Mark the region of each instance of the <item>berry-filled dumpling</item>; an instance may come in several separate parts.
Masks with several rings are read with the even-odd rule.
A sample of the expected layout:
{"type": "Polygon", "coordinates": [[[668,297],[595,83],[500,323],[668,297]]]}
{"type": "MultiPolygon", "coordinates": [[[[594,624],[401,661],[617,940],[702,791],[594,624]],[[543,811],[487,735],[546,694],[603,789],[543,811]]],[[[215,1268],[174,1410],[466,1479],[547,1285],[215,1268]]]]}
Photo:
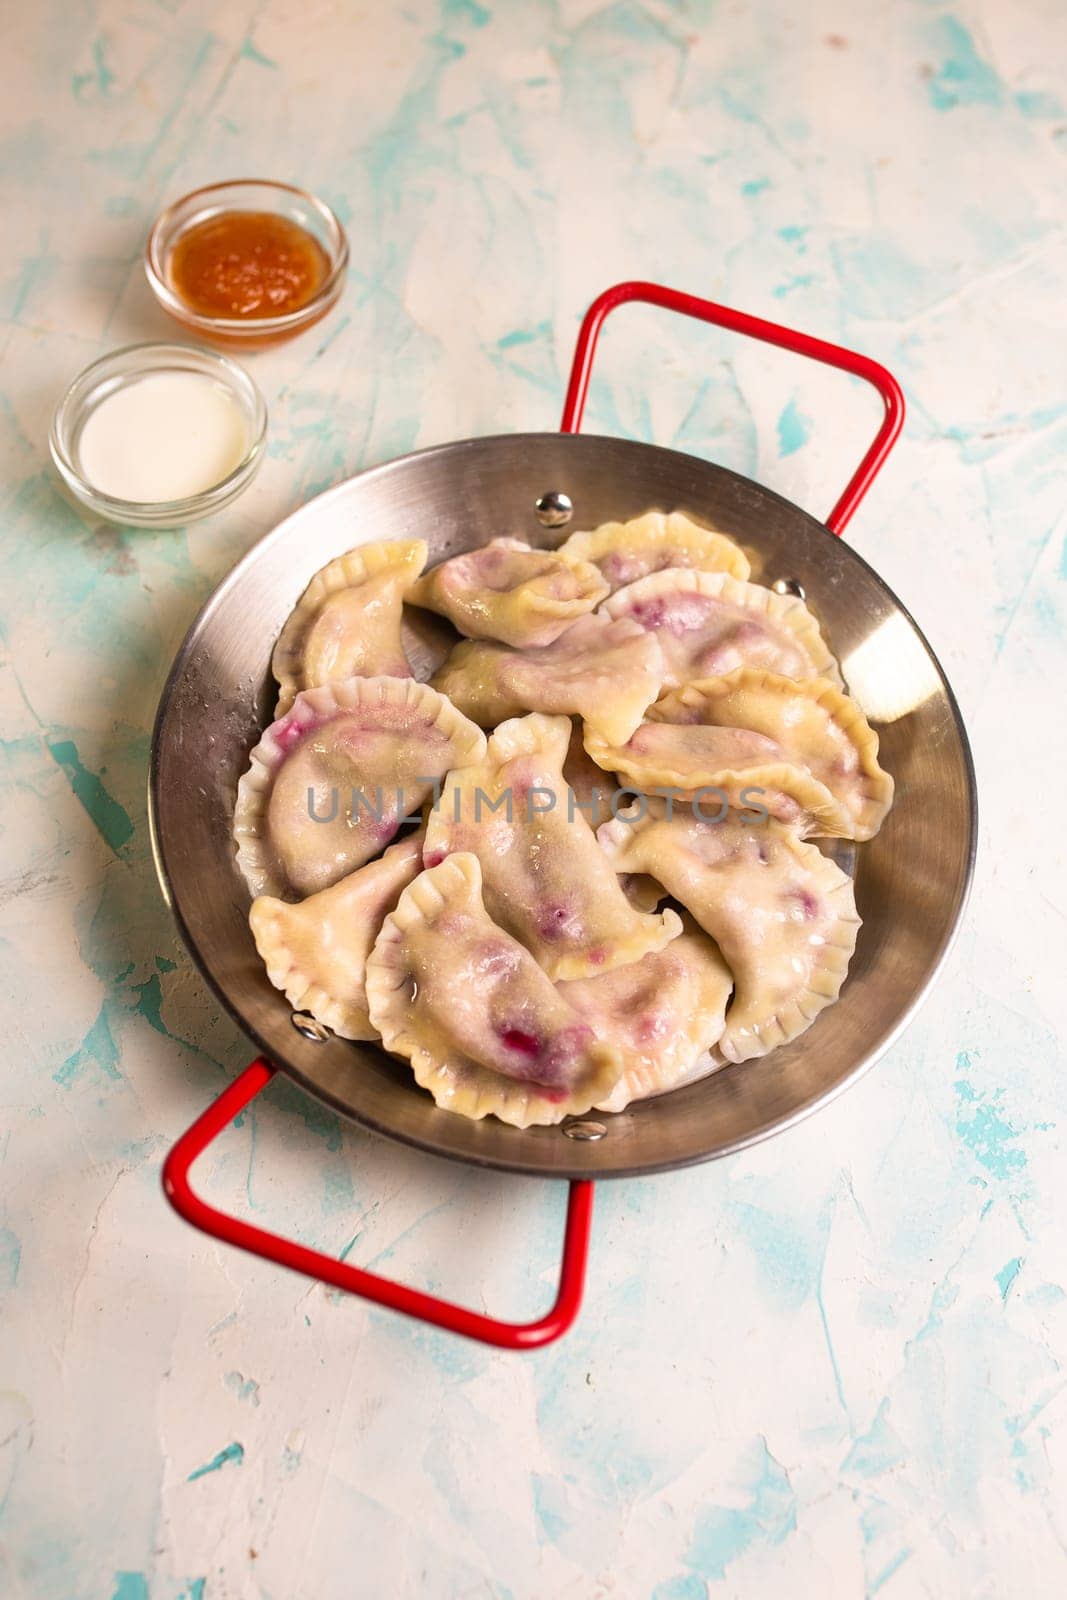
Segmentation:
{"type": "Polygon", "coordinates": [[[597,569],[589,563],[567,562],[556,552],[533,548],[518,539],[500,537],[477,549],[444,561],[419,580],[409,598],[416,604],[444,615],[467,637],[494,640],[519,648],[540,647],[551,644],[576,618],[591,611],[610,591],[597,569]]]}
{"type": "Polygon", "coordinates": [[[300,693],[289,712],[265,731],[239,784],[234,821],[238,864],[253,894],[297,899],[327,888],[375,856],[394,837],[403,818],[417,811],[449,769],[480,759],[485,752],[485,736],[443,696],[411,678],[357,677],[300,693]]]}
{"type": "Polygon", "coordinates": [[[422,832],[395,843],[380,857],[296,905],[267,895],[254,900],[249,916],[252,933],[271,982],[284,993],[292,1008],[307,1012],[344,1039],[369,1041],[378,1037],[368,1018],[365,989],[366,962],[386,915],[394,908],[401,892],[422,870],[422,832]]]}
{"type": "Polygon", "coordinates": [[[275,718],[283,717],[300,691],[357,675],[407,677],[412,675],[401,641],[402,605],[425,564],[428,548],[423,540],[372,543],[357,547],[328,564],[314,576],[282,630],[273,654],[272,669],[280,688],[275,718]]]}
{"type": "Polygon", "coordinates": [[[631,619],[616,620],[589,614],[571,625],[553,644],[541,649],[515,650],[487,642],[471,641],[457,645],[431,683],[450,697],[463,713],[486,729],[526,711],[580,716],[609,743],[625,743],[640,723],[643,714],[661,691],[663,672],[662,654],[657,640],[631,619]]]}
{"type": "Polygon", "coordinates": [[[493,920],[520,939],[552,979],[572,979],[622,966],[668,944],[681,930],[676,912],[642,912],[630,902],[583,813],[578,810],[562,772],[571,733],[570,719],[534,714],[503,723],[490,738],[484,758],[449,774],[439,800],[428,815],[424,858],[428,866],[456,852],[471,852],[480,862],[486,908],[493,920]]]}
{"type": "Polygon", "coordinates": [[[878,739],[855,702],[827,680],[815,679],[800,683],[759,669],[741,669],[727,676],[695,683],[662,697],[625,746],[610,746],[597,732],[586,727],[586,750],[607,771],[621,773],[636,790],[672,792],[678,799],[711,806],[716,798],[736,808],[763,806],[776,819],[794,824],[801,834],[867,840],[877,833],[893,799],[893,778],[877,764],[878,739]]]}
{"type": "Polygon", "coordinates": [[[696,680],[725,675],[741,667],[762,668],[796,680],[824,677],[840,686],[840,671],[820,632],[817,621],[801,599],[735,578],[729,574],[676,568],[661,570],[618,591],[601,608],[612,618],[631,617],[659,639],[664,659],[664,688],[675,688],[696,680]]]}
{"type": "Polygon", "coordinates": [[[366,988],[371,1021],[389,1050],[410,1060],[416,1080],[441,1107],[476,1120],[490,1114],[518,1127],[556,1123],[569,1114],[582,1114],[611,1092],[623,1068],[618,1050],[597,1038],[594,1027],[569,1004],[522,945],[490,919],[482,900],[478,858],[461,852],[422,873],[403,893],[395,910],[386,919],[367,964],[366,988]]]}
{"type": "Polygon", "coordinates": [[[733,976],[735,992],[717,1048],[726,1060],[738,1063],[760,1055],[800,1035],[838,994],[846,976],[860,926],[851,880],[814,845],[801,841],[792,829],[769,821],[745,822],[733,813],[719,823],[704,822],[683,806],[652,798],[600,828],[599,842],[619,869],[652,874],[714,940],[733,976]]]}
{"type": "Polygon", "coordinates": [[[669,513],[650,512],[625,522],[609,522],[589,531],[574,532],[558,550],[568,560],[594,563],[614,591],[651,573],[670,567],[726,572],[741,580],[750,577],[750,562],[740,547],[725,534],[700,526],[685,514],[677,511],[669,513]]]}
{"type": "Polygon", "coordinates": [[[663,949],[607,973],[558,985],[560,994],[594,1025],[597,1036],[619,1049],[623,1062],[623,1074],[611,1094],[598,1103],[598,1109],[615,1112],[624,1109],[630,1102],[671,1089],[690,1076],[702,1056],[719,1042],[724,1029],[726,1006],[733,988],[733,976],[713,942],[690,919],[684,919],[682,933],[663,949]]]}

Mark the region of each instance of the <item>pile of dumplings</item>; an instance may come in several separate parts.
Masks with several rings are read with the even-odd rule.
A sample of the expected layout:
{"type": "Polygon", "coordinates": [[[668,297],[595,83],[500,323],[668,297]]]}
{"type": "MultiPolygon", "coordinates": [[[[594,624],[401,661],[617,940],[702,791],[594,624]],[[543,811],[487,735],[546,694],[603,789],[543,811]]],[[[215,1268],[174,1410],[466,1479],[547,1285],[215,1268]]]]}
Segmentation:
{"type": "Polygon", "coordinates": [[[851,880],[810,838],[870,840],[891,807],[894,781],[878,764],[878,738],[849,694],[816,620],[801,599],[750,582],[749,560],[733,541],[675,511],[574,534],[555,552],[503,537],[424,572],[428,546],[417,540],[361,545],[317,573],[285,625],[272,656],[279,705],[239,784],[234,824],[238,864],[253,896],[250,927],[270,978],[293,1006],[348,1040],[375,1040],[406,1062],[440,1107],[473,1119],[491,1114],[520,1128],[625,1105],[690,1080],[704,1063],[749,1061],[800,1035],[840,993],[859,930],[851,880]],[[400,633],[405,604],[442,614],[464,636],[428,684],[413,678],[400,633]]]}

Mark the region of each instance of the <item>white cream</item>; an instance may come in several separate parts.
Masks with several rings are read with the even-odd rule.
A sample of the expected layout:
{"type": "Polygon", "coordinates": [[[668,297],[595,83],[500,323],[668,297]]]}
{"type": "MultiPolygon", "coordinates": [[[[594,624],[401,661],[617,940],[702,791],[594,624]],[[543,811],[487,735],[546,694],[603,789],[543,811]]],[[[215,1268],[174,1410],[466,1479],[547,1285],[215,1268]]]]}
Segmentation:
{"type": "Polygon", "coordinates": [[[215,486],[230,474],[246,454],[250,442],[247,421],[238,403],[224,387],[206,374],[177,370],[147,374],[107,395],[93,408],[82,428],[76,449],[81,473],[94,489],[112,498],[144,503],[156,503],[186,498],[215,486]]]}

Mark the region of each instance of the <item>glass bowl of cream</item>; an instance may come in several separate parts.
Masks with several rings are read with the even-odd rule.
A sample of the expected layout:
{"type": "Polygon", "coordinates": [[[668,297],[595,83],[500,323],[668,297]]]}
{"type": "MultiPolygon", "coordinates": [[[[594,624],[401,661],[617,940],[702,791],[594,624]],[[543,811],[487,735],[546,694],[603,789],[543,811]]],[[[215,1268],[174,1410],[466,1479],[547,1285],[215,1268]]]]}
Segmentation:
{"type": "Polygon", "coordinates": [[[144,527],[176,527],[202,518],[229,504],[250,483],[262,460],[267,422],[266,405],[258,388],[245,370],[223,354],[175,343],[152,343],[125,347],[94,362],[77,377],[56,408],[50,439],[52,458],[69,491],[82,505],[111,522],[144,527]]]}

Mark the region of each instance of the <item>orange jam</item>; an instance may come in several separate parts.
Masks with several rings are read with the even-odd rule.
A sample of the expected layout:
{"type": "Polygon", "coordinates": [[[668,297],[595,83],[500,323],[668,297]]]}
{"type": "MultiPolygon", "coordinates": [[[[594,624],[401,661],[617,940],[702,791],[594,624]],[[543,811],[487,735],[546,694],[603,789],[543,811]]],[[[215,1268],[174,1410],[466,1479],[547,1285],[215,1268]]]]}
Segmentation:
{"type": "Polygon", "coordinates": [[[227,210],[191,226],[180,235],[172,249],[168,270],[171,287],[189,309],[203,316],[255,321],[299,311],[313,299],[329,275],[330,265],[326,252],[309,231],[284,216],[268,212],[227,210]]]}

